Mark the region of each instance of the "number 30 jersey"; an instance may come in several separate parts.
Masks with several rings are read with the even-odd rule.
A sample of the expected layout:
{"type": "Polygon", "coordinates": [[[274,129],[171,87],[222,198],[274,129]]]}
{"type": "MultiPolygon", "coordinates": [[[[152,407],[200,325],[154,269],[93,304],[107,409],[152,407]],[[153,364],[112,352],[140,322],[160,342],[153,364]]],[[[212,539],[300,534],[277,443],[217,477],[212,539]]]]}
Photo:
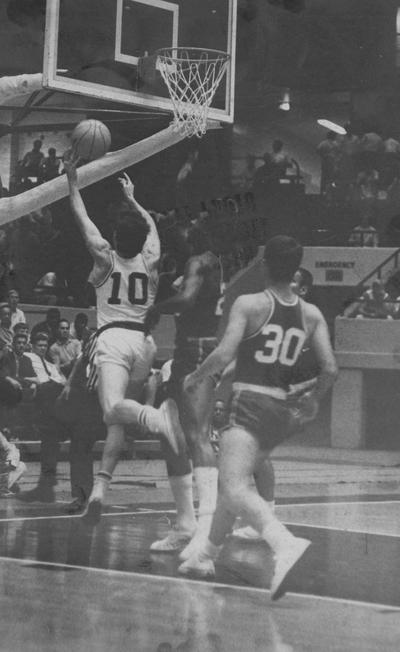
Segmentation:
{"type": "Polygon", "coordinates": [[[158,275],[156,271],[152,272],[148,269],[142,253],[131,259],[124,259],[113,250],[110,251],[111,259],[111,267],[105,279],[99,284],[95,286],[97,301],[97,316],[98,328],[116,321],[127,321],[143,323],[148,309],[154,303],[157,290],[158,275]]]}
{"type": "Polygon", "coordinates": [[[294,366],[300,355],[307,337],[303,314],[302,300],[297,297],[293,303],[285,303],[271,291],[265,290],[266,295],[271,300],[272,308],[269,316],[258,331],[241,342],[237,356],[234,388],[245,385],[276,389],[277,398],[285,398],[285,394],[292,380],[294,366]]]}

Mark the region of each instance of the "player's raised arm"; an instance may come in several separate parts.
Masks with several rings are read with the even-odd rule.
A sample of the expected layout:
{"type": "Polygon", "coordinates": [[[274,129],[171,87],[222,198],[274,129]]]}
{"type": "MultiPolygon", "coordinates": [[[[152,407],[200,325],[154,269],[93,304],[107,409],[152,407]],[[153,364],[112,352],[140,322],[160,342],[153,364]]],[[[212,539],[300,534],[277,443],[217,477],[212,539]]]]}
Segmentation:
{"type": "Polygon", "coordinates": [[[119,179],[125,199],[130,206],[146,220],[150,230],[143,249],[143,255],[149,260],[150,264],[158,264],[160,257],[161,250],[159,237],[155,222],[154,221],[148,211],[139,204],[134,195],[134,186],[128,175],[125,173],[119,179]]]}
{"type": "Polygon", "coordinates": [[[64,157],[64,168],[68,179],[70,194],[70,202],[73,213],[79,229],[84,239],[86,245],[90,253],[96,262],[101,262],[108,257],[108,253],[110,249],[109,243],[104,239],[99,230],[88,215],[78,187],[77,172],[77,167],[78,158],[72,150],[64,157]]]}
{"type": "Polygon", "coordinates": [[[228,323],[221,341],[217,347],[200,366],[200,367],[186,378],[184,385],[184,390],[189,390],[206,378],[214,375],[220,372],[228,366],[232,361],[236,359],[238,348],[245,334],[247,325],[247,316],[245,308],[246,304],[246,297],[239,297],[234,303],[230,312],[228,323]]]}
{"type": "Polygon", "coordinates": [[[320,371],[314,387],[310,392],[318,402],[327,391],[328,391],[335,381],[338,373],[338,369],[331,343],[327,324],[323,316],[318,308],[311,304],[307,304],[307,316],[310,320],[313,326],[310,344],[316,356],[319,365],[320,371]]]}
{"type": "Polygon", "coordinates": [[[190,259],[186,266],[183,280],[179,290],[175,295],[150,307],[147,313],[145,323],[147,332],[150,332],[157,324],[160,318],[161,314],[180,314],[191,308],[195,303],[199,292],[204,280],[202,270],[202,266],[199,260],[194,259],[190,259]]]}

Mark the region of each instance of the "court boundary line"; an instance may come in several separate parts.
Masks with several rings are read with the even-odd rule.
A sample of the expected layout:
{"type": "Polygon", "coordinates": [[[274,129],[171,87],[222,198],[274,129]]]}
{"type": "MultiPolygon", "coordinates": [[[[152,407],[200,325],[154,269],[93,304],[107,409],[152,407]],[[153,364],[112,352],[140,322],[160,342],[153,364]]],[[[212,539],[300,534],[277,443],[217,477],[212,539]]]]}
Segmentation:
{"type": "MultiPolygon", "coordinates": [[[[35,566],[50,566],[61,570],[72,569],[90,572],[105,573],[129,577],[133,576],[155,582],[160,581],[165,581],[171,583],[190,583],[204,587],[208,586],[236,591],[242,591],[250,593],[260,593],[265,596],[270,595],[270,589],[258,587],[250,587],[245,585],[225,584],[227,583],[199,580],[190,578],[174,577],[145,573],[139,573],[135,571],[125,571],[114,569],[107,569],[96,567],[54,562],[47,562],[43,560],[22,559],[11,557],[0,556],[0,562],[6,562],[17,563],[26,567],[35,566]]],[[[400,612],[400,607],[392,604],[373,603],[345,598],[339,598],[332,596],[320,596],[313,594],[304,593],[286,592],[283,597],[292,597],[310,600],[316,600],[361,606],[382,610],[388,609],[400,612]]],[[[271,605],[279,606],[280,601],[271,601],[271,605]]]]}
{"type": "MultiPolygon", "coordinates": [[[[350,533],[351,534],[363,534],[373,536],[384,536],[390,538],[400,538],[400,534],[390,534],[386,532],[378,531],[371,532],[360,529],[349,529],[325,525],[318,525],[291,521],[287,519],[283,519],[284,524],[293,526],[350,533]]],[[[276,505],[277,508],[288,508],[299,507],[339,505],[353,505],[398,504],[400,501],[394,500],[386,501],[340,501],[336,503],[323,503],[319,502],[311,503],[297,503],[276,505]]],[[[164,510],[147,508],[139,508],[135,511],[107,512],[102,514],[102,518],[121,516],[140,516],[177,514],[175,509],[164,510]]],[[[61,514],[59,515],[37,516],[17,516],[5,518],[0,518],[0,523],[33,521],[67,519],[77,519],[82,518],[82,514],[61,514]]],[[[118,506],[118,508],[123,510],[123,506],[118,506]]]]}

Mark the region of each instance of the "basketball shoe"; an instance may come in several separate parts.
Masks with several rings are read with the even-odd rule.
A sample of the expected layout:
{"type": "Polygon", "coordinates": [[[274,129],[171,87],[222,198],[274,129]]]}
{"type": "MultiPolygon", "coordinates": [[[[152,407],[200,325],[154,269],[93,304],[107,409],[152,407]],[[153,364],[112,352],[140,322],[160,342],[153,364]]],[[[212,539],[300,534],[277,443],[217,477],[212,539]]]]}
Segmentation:
{"type": "Polygon", "coordinates": [[[210,578],[215,577],[215,567],[214,560],[208,555],[203,552],[199,551],[194,553],[178,567],[178,572],[183,575],[189,575],[200,578],[210,578]]]}
{"type": "Polygon", "coordinates": [[[169,553],[173,553],[181,550],[187,546],[195,532],[183,531],[174,526],[170,531],[163,539],[155,541],[150,547],[150,552],[169,553]]]}
{"type": "Polygon", "coordinates": [[[311,541],[301,538],[292,536],[285,544],[276,551],[274,556],[275,566],[270,588],[272,600],[278,600],[285,592],[282,588],[282,584],[288,573],[299,560],[311,544],[311,541]]]}

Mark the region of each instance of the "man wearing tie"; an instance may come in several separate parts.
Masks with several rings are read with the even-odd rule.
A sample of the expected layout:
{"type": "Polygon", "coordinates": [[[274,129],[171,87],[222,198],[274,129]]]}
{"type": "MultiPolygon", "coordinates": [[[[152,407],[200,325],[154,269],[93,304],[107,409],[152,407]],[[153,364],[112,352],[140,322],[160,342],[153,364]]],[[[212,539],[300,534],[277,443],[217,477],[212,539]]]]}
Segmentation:
{"type": "Polygon", "coordinates": [[[47,334],[38,332],[32,337],[32,353],[26,354],[31,360],[35,376],[28,379],[31,383],[35,385],[36,421],[40,431],[41,438],[40,461],[40,475],[37,487],[30,491],[20,494],[19,498],[27,502],[39,501],[46,502],[54,502],[55,498],[54,487],[57,483],[56,473],[59,449],[59,438],[62,425],[56,418],[54,412],[55,401],[62,391],[67,380],[56,366],[45,358],[48,350],[49,339],[47,334]]]}

